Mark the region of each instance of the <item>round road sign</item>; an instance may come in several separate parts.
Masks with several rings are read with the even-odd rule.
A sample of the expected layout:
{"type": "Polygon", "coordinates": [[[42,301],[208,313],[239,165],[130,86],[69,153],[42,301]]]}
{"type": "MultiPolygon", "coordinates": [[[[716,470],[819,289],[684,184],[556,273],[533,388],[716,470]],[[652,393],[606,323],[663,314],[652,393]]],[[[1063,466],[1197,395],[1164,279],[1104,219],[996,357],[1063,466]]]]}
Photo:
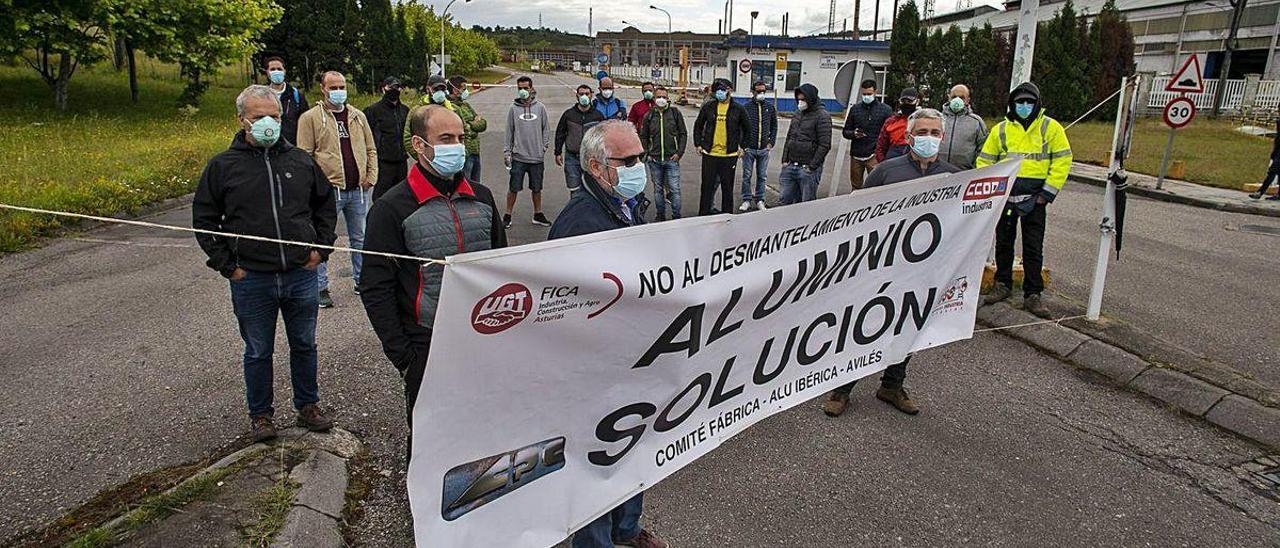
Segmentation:
{"type": "Polygon", "coordinates": [[[1163,113],[1164,123],[1175,130],[1184,127],[1190,123],[1196,114],[1196,108],[1192,100],[1186,97],[1179,97],[1170,101],[1165,107],[1163,113]]]}
{"type": "Polygon", "coordinates": [[[604,65],[609,63],[609,56],[605,54],[601,53],[596,58],[597,64],[604,65]]]}
{"type": "Polygon", "coordinates": [[[609,75],[606,71],[602,70],[600,70],[595,75],[597,80],[601,80],[609,76],[609,75]]]}
{"type": "Polygon", "coordinates": [[[738,67],[741,72],[745,74],[750,72],[752,63],[751,63],[750,59],[742,59],[739,63],[738,67]]]}

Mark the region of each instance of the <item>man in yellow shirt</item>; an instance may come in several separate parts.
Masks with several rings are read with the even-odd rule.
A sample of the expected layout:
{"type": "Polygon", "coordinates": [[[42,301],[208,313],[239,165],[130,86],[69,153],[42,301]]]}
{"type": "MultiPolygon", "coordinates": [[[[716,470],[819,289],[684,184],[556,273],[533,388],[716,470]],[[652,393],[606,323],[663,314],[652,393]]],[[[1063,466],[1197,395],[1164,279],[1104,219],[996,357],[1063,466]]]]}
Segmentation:
{"type": "Polygon", "coordinates": [[[694,125],[693,132],[695,148],[702,156],[702,177],[699,207],[699,215],[707,215],[719,212],[731,212],[733,208],[733,184],[737,159],[741,154],[740,143],[749,130],[746,109],[733,101],[731,95],[732,83],[725,79],[716,79],[712,86],[713,97],[704,101],[694,125]],[[717,188],[721,193],[721,206],[718,211],[712,208],[717,188]]]}
{"type": "Polygon", "coordinates": [[[1044,287],[1042,274],[1043,244],[1046,226],[1046,210],[1064,186],[1073,160],[1069,142],[1060,123],[1044,114],[1039,89],[1034,83],[1026,82],[1018,86],[1010,93],[1006,117],[990,131],[976,162],[976,167],[982,168],[1019,154],[1023,160],[1005,210],[996,228],[996,284],[982,302],[990,304],[1007,299],[1012,293],[1014,246],[1019,223],[1022,229],[1024,278],[1024,309],[1041,316],[1049,315],[1040,298],[1044,287]]]}

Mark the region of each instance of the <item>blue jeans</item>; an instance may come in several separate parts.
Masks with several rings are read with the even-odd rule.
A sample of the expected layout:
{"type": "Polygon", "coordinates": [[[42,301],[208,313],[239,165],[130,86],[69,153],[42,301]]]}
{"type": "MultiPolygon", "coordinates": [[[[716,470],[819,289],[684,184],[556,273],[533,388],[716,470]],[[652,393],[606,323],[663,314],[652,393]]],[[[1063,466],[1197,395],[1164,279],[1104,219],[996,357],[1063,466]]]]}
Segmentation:
{"type": "Polygon", "coordinates": [[[290,371],[295,409],[318,402],[316,329],[318,306],[317,275],[315,271],[299,267],[282,273],[248,271],[242,280],[229,282],[233,308],[245,346],[243,364],[249,416],[273,416],[273,353],[278,315],[283,317],[289,348],[290,371]]]}
{"type": "Polygon", "coordinates": [[[779,179],[781,199],[780,204],[785,205],[814,200],[816,196],[817,184],[817,173],[820,168],[810,171],[799,165],[793,163],[784,165],[780,172],[779,179]]]}
{"type": "MultiPolygon", "coordinates": [[[[366,217],[371,193],[367,190],[337,191],[336,205],[338,212],[344,216],[349,242],[348,248],[356,249],[363,249],[366,217]]],[[[317,270],[318,288],[322,290],[327,290],[329,284],[327,262],[322,262],[317,270]]],[[[352,276],[355,284],[359,285],[362,263],[362,254],[354,253],[351,258],[352,262],[352,276]]]]}
{"type": "Polygon", "coordinates": [[[619,506],[588,524],[573,535],[572,548],[612,548],[615,541],[629,540],[635,538],[641,531],[639,520],[642,512],[643,502],[643,493],[636,495],[619,506]]]}
{"type": "Polygon", "coordinates": [[[741,158],[742,172],[741,194],[743,202],[764,200],[767,177],[767,169],[770,151],[766,149],[743,149],[741,158]],[[751,179],[753,172],[753,165],[755,170],[756,183],[753,195],[751,185],[751,179]]]}
{"type": "Polygon", "coordinates": [[[468,182],[475,183],[481,182],[480,178],[481,174],[481,164],[479,154],[466,154],[463,171],[464,177],[468,182]]]}
{"type": "Polygon", "coordinates": [[[565,151],[563,155],[563,168],[567,187],[571,190],[577,190],[583,183],[583,172],[578,154],[565,151]]]}
{"type": "Polygon", "coordinates": [[[650,179],[654,186],[654,196],[658,220],[665,220],[668,201],[671,207],[672,219],[681,219],[680,168],[678,161],[667,160],[663,161],[648,160],[646,163],[650,179]]]}

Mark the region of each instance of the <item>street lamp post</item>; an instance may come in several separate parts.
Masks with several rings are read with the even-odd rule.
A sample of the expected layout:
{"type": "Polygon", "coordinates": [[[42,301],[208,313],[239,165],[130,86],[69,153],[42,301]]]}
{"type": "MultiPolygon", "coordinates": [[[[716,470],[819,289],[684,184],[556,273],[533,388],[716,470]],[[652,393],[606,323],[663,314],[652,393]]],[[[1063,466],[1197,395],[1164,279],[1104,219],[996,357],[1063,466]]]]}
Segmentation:
{"type": "MultiPolygon", "coordinates": [[[[651,9],[663,12],[668,17],[668,53],[667,64],[669,68],[671,67],[674,51],[674,43],[672,33],[672,21],[671,14],[666,10],[653,5],[649,5],[650,9],[651,9]]],[[[674,80],[674,76],[670,79],[674,80]]]]}
{"type": "Polygon", "coordinates": [[[759,11],[751,11],[750,14],[751,20],[750,25],[748,46],[747,51],[750,53],[752,50],[752,46],[754,31],[754,22],[759,15],[759,11]]]}
{"type": "MultiPolygon", "coordinates": [[[[449,0],[441,14],[441,34],[440,38],[441,42],[440,66],[441,78],[445,77],[445,63],[444,59],[445,53],[445,34],[447,15],[448,12],[451,7],[457,0],[449,0]]],[[[468,3],[472,0],[464,0],[464,3],[468,3]]]]}

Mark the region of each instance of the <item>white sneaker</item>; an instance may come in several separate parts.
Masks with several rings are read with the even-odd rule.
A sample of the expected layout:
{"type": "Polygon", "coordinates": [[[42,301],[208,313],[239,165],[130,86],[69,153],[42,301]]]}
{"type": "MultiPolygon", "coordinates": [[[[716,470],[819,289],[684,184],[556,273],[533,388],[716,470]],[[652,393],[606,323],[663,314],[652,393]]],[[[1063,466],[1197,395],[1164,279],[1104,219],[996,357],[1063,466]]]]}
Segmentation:
{"type": "Polygon", "coordinates": [[[746,212],[750,211],[751,207],[751,200],[744,200],[738,209],[739,212],[746,212]]]}
{"type": "Polygon", "coordinates": [[[764,200],[761,200],[757,202],[757,208],[762,211],[767,210],[768,208],[764,200]]]}

